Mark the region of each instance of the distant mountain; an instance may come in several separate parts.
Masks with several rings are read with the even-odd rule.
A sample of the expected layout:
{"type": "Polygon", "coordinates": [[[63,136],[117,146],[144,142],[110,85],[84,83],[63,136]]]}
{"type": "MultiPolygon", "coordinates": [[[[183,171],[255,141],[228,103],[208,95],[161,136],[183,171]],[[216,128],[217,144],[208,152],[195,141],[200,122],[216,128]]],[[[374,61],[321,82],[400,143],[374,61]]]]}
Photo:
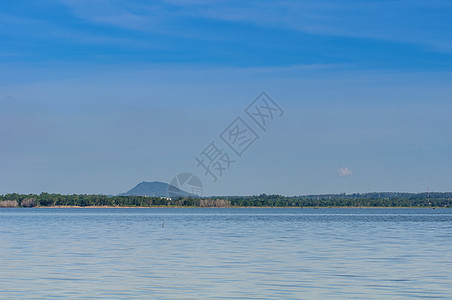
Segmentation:
{"type": "Polygon", "coordinates": [[[160,197],[192,197],[193,195],[178,188],[172,185],[162,182],[154,181],[156,182],[142,182],[137,185],[133,188],[125,193],[118,194],[118,196],[137,196],[160,197]]]}

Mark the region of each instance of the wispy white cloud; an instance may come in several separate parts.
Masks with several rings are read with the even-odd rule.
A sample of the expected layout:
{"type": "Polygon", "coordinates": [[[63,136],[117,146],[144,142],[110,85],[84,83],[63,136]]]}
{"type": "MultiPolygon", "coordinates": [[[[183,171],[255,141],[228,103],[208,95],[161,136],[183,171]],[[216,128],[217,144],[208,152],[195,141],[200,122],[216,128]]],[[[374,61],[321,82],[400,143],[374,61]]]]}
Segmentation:
{"type": "MultiPolygon", "coordinates": [[[[131,38],[124,36],[112,36],[99,33],[90,32],[79,29],[68,28],[58,24],[45,20],[21,17],[0,13],[0,34],[16,38],[37,39],[46,41],[58,39],[58,41],[64,41],[68,43],[80,44],[103,45],[111,45],[133,47],[144,49],[165,49],[166,47],[161,43],[154,41],[140,40],[131,38]],[[31,32],[29,28],[35,29],[31,32]],[[9,29],[14,28],[14,30],[9,29]]],[[[20,52],[5,52],[0,54],[0,56],[24,56],[30,53],[20,52]]]]}
{"type": "Polygon", "coordinates": [[[342,167],[337,170],[338,174],[340,177],[344,177],[353,175],[353,174],[352,170],[347,167],[342,167]]]}
{"type": "Polygon", "coordinates": [[[169,24],[180,18],[185,17],[211,19],[232,22],[248,22],[260,26],[286,29],[319,35],[362,38],[420,45],[430,50],[452,52],[452,43],[449,33],[452,27],[449,17],[452,10],[452,3],[444,1],[407,1],[403,0],[387,1],[324,1],[320,2],[304,0],[268,1],[252,1],[246,2],[230,0],[215,1],[197,0],[167,0],[146,4],[122,1],[100,0],[60,0],[65,5],[70,7],[75,16],[88,22],[132,30],[147,31],[182,36],[188,35],[195,38],[214,38],[198,31],[194,35],[188,26],[182,30],[179,26],[174,27],[169,24]]]}
{"type": "Polygon", "coordinates": [[[402,0],[382,2],[368,1],[326,1],[318,2],[298,0],[294,1],[255,1],[246,3],[229,1],[208,5],[201,1],[184,1],[170,0],[171,3],[184,6],[184,13],[196,17],[201,17],[234,22],[250,22],[260,26],[284,28],[312,34],[373,39],[422,45],[432,50],[452,52],[452,43],[449,33],[452,28],[449,18],[452,8],[452,3],[444,1],[406,1],[402,0]]]}
{"type": "Polygon", "coordinates": [[[135,5],[133,3],[120,3],[107,0],[97,0],[93,1],[83,0],[62,0],[62,3],[70,7],[75,16],[86,21],[99,24],[114,26],[127,29],[138,30],[145,30],[145,31],[158,28],[158,25],[162,23],[163,13],[158,6],[152,5],[135,5]]]}

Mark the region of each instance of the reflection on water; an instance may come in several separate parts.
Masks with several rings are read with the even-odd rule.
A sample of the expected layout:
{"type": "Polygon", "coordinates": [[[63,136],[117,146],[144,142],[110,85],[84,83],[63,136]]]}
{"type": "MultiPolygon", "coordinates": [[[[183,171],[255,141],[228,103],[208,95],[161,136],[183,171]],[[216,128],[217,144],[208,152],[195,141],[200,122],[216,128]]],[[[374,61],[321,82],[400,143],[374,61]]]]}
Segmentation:
{"type": "Polygon", "coordinates": [[[76,298],[135,299],[200,299],[204,298],[237,299],[335,299],[452,298],[452,210],[436,209],[227,209],[153,208],[149,209],[46,209],[35,208],[31,209],[0,209],[0,299],[76,298]]]}

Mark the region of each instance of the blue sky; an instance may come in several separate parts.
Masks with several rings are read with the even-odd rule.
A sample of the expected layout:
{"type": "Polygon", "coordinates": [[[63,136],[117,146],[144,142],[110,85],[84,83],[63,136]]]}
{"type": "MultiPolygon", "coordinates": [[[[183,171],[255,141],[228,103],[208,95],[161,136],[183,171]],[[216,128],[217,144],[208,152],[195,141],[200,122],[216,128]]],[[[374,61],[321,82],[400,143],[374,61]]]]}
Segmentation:
{"type": "Polygon", "coordinates": [[[168,1],[58,0],[12,1],[0,5],[0,193],[38,193],[43,192],[116,194],[127,190],[142,181],[167,181],[180,172],[194,172],[203,182],[206,194],[297,194],[384,191],[451,191],[452,126],[450,121],[452,85],[452,3],[445,1],[237,1],[172,0],[168,1]],[[270,123],[267,133],[259,132],[260,138],[214,183],[196,164],[195,158],[212,141],[220,143],[219,134],[238,116],[246,116],[243,109],[265,90],[284,111],[284,115],[270,123]]]}

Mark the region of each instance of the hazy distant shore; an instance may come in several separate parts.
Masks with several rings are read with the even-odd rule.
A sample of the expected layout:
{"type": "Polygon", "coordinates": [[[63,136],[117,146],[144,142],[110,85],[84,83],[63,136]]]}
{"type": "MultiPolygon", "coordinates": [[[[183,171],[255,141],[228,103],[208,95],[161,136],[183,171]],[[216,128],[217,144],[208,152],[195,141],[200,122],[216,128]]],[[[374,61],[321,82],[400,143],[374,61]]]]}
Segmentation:
{"type": "MultiPolygon", "coordinates": [[[[447,209],[452,207],[436,207],[426,206],[422,207],[418,206],[403,206],[397,207],[359,206],[324,206],[320,207],[304,206],[296,206],[298,207],[290,206],[282,206],[278,207],[270,206],[239,206],[217,207],[210,207],[188,206],[174,206],[171,205],[167,206],[36,206],[32,208],[41,208],[45,209],[50,208],[78,208],[82,209],[87,208],[141,208],[145,209],[162,208],[214,208],[248,208],[253,209],[262,208],[285,209],[319,209],[342,208],[370,209],[447,209]]],[[[23,207],[7,207],[10,208],[25,208],[23,207]]]]}
{"type": "Polygon", "coordinates": [[[142,208],[163,207],[266,207],[296,208],[298,207],[307,208],[347,207],[360,208],[436,208],[442,207],[447,208],[452,207],[452,193],[396,193],[388,192],[386,193],[346,194],[324,195],[292,196],[270,195],[265,194],[250,196],[216,196],[200,198],[181,197],[173,198],[169,197],[129,196],[115,196],[82,194],[67,195],[43,193],[39,194],[12,194],[0,195],[0,207],[41,207],[64,208],[113,208],[138,207],[142,208]]]}

